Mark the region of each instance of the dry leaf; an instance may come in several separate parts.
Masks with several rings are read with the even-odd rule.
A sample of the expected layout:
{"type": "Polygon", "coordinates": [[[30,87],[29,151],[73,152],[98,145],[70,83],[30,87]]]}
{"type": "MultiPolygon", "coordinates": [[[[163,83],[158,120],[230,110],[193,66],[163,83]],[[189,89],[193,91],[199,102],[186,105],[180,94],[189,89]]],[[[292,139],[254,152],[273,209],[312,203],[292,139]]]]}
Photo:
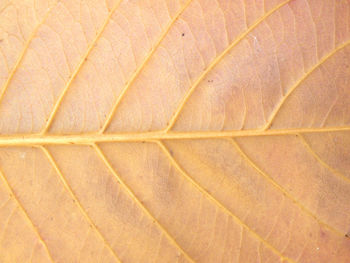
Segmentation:
{"type": "Polygon", "coordinates": [[[350,262],[350,83],[350,0],[110,0],[0,0],[0,262],[263,262],[350,262]]]}

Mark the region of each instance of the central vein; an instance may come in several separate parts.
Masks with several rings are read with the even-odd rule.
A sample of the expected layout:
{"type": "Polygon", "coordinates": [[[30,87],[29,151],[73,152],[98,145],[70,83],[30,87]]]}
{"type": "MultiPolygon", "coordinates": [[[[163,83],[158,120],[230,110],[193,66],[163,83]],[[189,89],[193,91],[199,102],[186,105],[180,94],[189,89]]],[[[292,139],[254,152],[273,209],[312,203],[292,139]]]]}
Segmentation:
{"type": "Polygon", "coordinates": [[[343,127],[306,128],[284,129],[277,129],[263,130],[259,129],[251,130],[214,131],[207,131],[173,132],[166,132],[162,131],[130,133],[124,132],[99,134],[95,133],[91,134],[74,134],[70,135],[48,134],[42,135],[38,134],[10,135],[0,135],[0,146],[23,146],[53,144],[90,144],[102,142],[136,142],[160,140],[191,139],[220,138],[237,137],[260,136],[287,135],[306,133],[314,133],[333,132],[350,131],[350,126],[345,126],[343,127]]]}

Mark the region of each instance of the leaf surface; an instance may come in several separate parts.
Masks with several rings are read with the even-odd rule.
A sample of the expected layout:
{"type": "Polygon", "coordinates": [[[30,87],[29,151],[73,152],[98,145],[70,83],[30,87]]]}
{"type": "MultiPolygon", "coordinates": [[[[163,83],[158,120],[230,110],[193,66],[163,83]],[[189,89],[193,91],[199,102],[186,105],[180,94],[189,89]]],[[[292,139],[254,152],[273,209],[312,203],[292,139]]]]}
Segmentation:
{"type": "Polygon", "coordinates": [[[268,0],[262,1],[240,0],[107,0],[52,0],[0,1],[0,262],[326,262],[350,262],[350,43],[350,0],[268,0]]]}

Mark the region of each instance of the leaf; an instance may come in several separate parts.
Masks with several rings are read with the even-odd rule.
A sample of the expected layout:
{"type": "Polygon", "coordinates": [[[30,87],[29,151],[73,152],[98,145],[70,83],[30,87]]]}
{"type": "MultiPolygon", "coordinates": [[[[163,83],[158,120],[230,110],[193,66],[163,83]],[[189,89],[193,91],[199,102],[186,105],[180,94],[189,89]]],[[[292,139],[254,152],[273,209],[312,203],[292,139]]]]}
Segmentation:
{"type": "Polygon", "coordinates": [[[328,262],[350,262],[350,49],[350,1],[346,0],[218,0],[122,0],[99,1],[95,0],[27,1],[0,1],[0,262],[328,262]]]}

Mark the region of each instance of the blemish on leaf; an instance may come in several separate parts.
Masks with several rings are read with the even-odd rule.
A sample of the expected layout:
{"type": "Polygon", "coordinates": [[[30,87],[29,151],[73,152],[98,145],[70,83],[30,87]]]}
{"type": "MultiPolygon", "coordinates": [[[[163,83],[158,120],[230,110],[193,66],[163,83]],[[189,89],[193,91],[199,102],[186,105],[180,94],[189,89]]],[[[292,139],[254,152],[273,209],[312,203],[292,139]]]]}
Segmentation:
{"type": "Polygon", "coordinates": [[[23,151],[20,155],[21,160],[22,159],[25,159],[26,155],[25,151],[24,153],[23,151]]]}

